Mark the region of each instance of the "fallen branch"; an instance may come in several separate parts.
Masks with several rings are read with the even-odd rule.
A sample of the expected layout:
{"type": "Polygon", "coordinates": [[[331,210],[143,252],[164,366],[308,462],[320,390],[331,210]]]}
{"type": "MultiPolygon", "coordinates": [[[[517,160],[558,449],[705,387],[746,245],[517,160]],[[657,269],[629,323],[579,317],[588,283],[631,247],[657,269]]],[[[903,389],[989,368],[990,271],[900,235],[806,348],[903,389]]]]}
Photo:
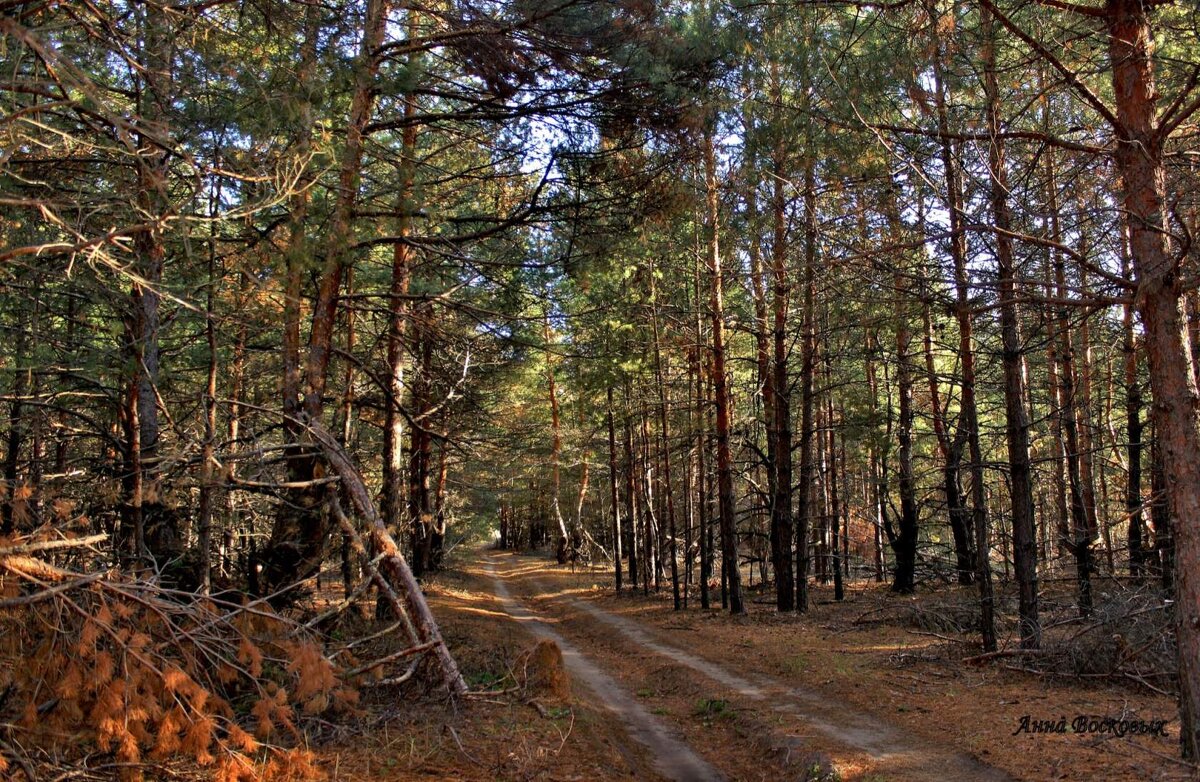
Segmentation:
{"type": "Polygon", "coordinates": [[[357,676],[398,660],[433,649],[437,644],[433,642],[428,642],[417,646],[405,648],[389,654],[346,672],[346,676],[351,677],[357,676]]]}
{"type": "Polygon", "coordinates": [[[979,655],[960,659],[960,662],[973,665],[980,664],[995,659],[1004,658],[1046,656],[1046,651],[1039,649],[1006,649],[986,653],[979,655]]]}
{"type": "Polygon", "coordinates": [[[26,543],[0,548],[0,557],[4,557],[41,551],[88,546],[103,542],[109,538],[108,534],[102,533],[81,538],[65,539],[26,543]]]}
{"type": "Polygon", "coordinates": [[[54,566],[34,557],[16,555],[0,557],[0,568],[10,571],[20,576],[34,580],[40,579],[47,581],[61,582],[70,579],[76,578],[78,574],[54,566]]]}
{"type": "Polygon", "coordinates": [[[934,632],[908,629],[905,631],[915,635],[933,637],[948,642],[959,644],[965,644],[969,642],[962,639],[957,639],[934,632]]]}
{"type": "Polygon", "coordinates": [[[26,606],[52,598],[61,593],[72,590],[102,578],[105,573],[94,573],[71,581],[62,583],[54,587],[42,589],[37,592],[28,595],[0,600],[0,610],[26,606]]]}
{"type": "Polygon", "coordinates": [[[483,767],[483,764],[469,753],[468,753],[454,728],[448,724],[444,726],[451,735],[460,751],[469,761],[478,766],[483,767]]]}

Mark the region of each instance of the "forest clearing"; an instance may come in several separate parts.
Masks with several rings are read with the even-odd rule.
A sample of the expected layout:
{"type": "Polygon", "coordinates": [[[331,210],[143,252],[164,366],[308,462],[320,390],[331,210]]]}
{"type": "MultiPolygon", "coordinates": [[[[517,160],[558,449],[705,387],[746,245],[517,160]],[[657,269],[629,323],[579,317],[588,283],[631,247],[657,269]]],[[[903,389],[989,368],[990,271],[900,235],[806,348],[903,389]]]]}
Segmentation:
{"type": "Polygon", "coordinates": [[[0,0],[0,780],[295,782],[320,779],[1173,780],[1200,778],[1200,45],[1200,4],[1177,0],[0,0]]]}

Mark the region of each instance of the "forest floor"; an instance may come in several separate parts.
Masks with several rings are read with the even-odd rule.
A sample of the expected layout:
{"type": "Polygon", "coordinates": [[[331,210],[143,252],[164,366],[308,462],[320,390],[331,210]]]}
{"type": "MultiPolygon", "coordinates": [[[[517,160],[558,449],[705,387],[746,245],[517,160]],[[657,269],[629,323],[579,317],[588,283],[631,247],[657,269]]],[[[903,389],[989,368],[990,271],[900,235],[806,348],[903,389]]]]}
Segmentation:
{"type": "Polygon", "coordinates": [[[669,587],[661,592],[613,594],[609,572],[558,566],[545,556],[472,550],[426,585],[433,609],[473,691],[496,690],[452,705],[428,695],[422,702],[373,703],[374,722],[352,741],[335,742],[321,753],[335,779],[533,779],[556,780],[650,779],[813,780],[1187,780],[1197,771],[1177,761],[1177,718],[1174,700],[1131,683],[1043,676],[1023,670],[1020,659],[999,658],[978,666],[961,662],[979,648],[972,636],[919,629],[903,618],[924,605],[940,611],[942,591],[906,598],[889,595],[885,586],[855,582],[839,604],[823,586],[813,589],[811,610],[804,616],[778,615],[766,595],[751,592],[750,615],[741,618],[698,608],[698,594],[686,612],[673,612],[669,587]],[[541,695],[515,686],[522,656],[541,637],[559,645],[571,683],[570,696],[541,695]],[[1165,737],[1072,732],[1070,724],[1079,716],[1167,722],[1165,737]],[[1035,720],[1066,720],[1065,734],[1018,732],[1023,716],[1035,720]]]}

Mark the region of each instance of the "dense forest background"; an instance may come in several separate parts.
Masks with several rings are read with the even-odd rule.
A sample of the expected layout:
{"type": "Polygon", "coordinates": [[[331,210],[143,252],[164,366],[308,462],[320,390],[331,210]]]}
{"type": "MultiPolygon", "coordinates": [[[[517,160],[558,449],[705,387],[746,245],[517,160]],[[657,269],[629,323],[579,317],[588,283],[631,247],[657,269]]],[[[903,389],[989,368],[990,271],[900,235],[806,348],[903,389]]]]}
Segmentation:
{"type": "MultiPolygon", "coordinates": [[[[887,581],[898,594],[959,584],[977,590],[979,652],[1036,656],[1054,626],[1153,613],[1162,623],[1121,650],[1165,646],[1162,666],[1129,674],[1180,699],[1184,757],[1200,754],[1200,429],[1196,428],[1200,340],[1200,140],[1200,9],[1166,0],[663,3],[623,0],[444,2],[224,0],[1,1],[0,6],[0,402],[5,410],[0,549],[6,656],[31,662],[0,678],[0,706],[35,733],[47,681],[76,706],[48,710],[61,725],[87,724],[120,758],[217,752],[231,777],[259,764],[235,704],[249,691],[263,742],[296,711],[336,708],[362,670],[329,654],[311,598],[320,582],[341,584],[347,606],[369,594],[452,689],[463,686],[416,585],[456,547],[499,536],[500,547],[550,547],[561,561],[608,561],[618,589],[670,590],[676,607],[745,609],[747,586],[769,584],[778,611],[806,611],[813,582],[887,581]],[[156,685],[112,677],[116,650],[132,650],[156,685]],[[313,689],[263,684],[263,654],[313,689]]],[[[274,774],[303,756],[278,754],[274,774]]]]}

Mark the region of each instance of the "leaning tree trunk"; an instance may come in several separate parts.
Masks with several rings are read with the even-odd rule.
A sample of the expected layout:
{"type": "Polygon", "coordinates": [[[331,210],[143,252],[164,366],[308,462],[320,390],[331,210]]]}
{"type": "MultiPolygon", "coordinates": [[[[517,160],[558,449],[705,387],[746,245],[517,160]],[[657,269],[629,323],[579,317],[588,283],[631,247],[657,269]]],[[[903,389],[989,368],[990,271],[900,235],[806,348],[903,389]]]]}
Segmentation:
{"type": "MultiPolygon", "coordinates": [[[[354,463],[328,431],[318,423],[307,424],[307,431],[333,473],[339,478],[348,497],[367,523],[371,550],[380,563],[381,577],[376,579],[377,585],[391,600],[393,611],[405,618],[413,641],[432,652],[440,669],[442,683],[454,696],[466,693],[467,687],[414,576],[395,541],[377,510],[354,463]],[[398,596],[392,588],[393,584],[400,589],[398,596]]],[[[357,531],[352,526],[343,522],[343,529],[357,538],[357,531]]],[[[374,557],[367,566],[377,573],[374,557]]],[[[341,515],[335,503],[333,517],[341,515]]]]}

